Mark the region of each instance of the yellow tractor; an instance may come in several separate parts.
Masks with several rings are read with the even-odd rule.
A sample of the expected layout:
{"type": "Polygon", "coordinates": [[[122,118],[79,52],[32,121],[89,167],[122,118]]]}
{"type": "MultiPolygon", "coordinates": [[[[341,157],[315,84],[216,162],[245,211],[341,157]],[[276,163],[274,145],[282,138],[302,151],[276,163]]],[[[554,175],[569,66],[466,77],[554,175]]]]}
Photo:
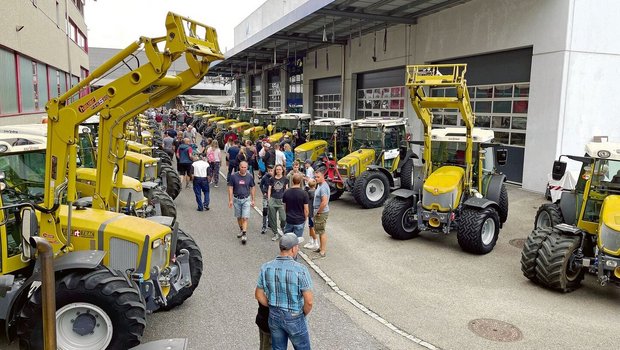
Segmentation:
{"type": "Polygon", "coordinates": [[[447,234],[456,228],[458,243],[464,251],[479,254],[489,253],[495,246],[502,224],[506,221],[508,213],[508,194],[504,184],[505,176],[497,173],[495,164],[505,164],[505,150],[494,150],[495,145],[490,143],[494,136],[493,131],[474,128],[474,116],[472,112],[465,77],[466,65],[424,65],[407,67],[407,84],[414,110],[424,126],[423,157],[423,165],[420,172],[414,170],[413,179],[414,187],[410,190],[404,189],[394,192],[394,197],[384,208],[382,215],[383,229],[394,239],[409,239],[417,236],[421,230],[447,234]],[[458,110],[466,127],[460,128],[432,129],[432,110],[440,108],[458,110]],[[425,90],[437,87],[452,89],[451,97],[427,97],[425,90]]]}
{"type": "MultiPolygon", "coordinates": [[[[268,135],[268,142],[273,143],[279,142],[286,136],[290,137],[293,142],[296,137],[301,137],[305,140],[306,135],[309,129],[309,126],[312,119],[311,114],[299,113],[284,113],[276,116],[275,126],[273,131],[269,137],[268,135]]],[[[299,146],[302,142],[299,144],[294,146],[299,146]]]]}
{"type": "Polygon", "coordinates": [[[307,140],[304,144],[300,145],[295,148],[295,158],[304,161],[309,159],[313,162],[320,161],[312,166],[316,169],[327,168],[326,164],[328,160],[337,160],[350,153],[349,146],[349,135],[351,132],[351,120],[346,118],[323,118],[311,121],[308,134],[307,140]]]}
{"type": "Polygon", "coordinates": [[[275,127],[275,123],[277,115],[281,114],[281,112],[270,111],[266,110],[258,110],[254,112],[254,116],[251,122],[253,126],[243,132],[243,140],[248,139],[254,141],[258,140],[262,135],[269,136],[273,131],[275,127]]]}
{"type": "Polygon", "coordinates": [[[369,118],[351,121],[350,153],[338,160],[336,168],[329,167],[326,178],[331,189],[331,199],[337,199],[346,191],[351,192],[356,202],[364,208],[374,208],[382,206],[389,196],[390,191],[403,187],[411,189],[411,176],[415,156],[407,143],[407,121],[403,118],[369,118]]]}
{"type": "Polygon", "coordinates": [[[578,289],[586,271],[595,274],[600,285],[614,284],[620,287],[620,143],[604,142],[587,143],[585,156],[562,156],[553,164],[552,175],[555,180],[561,178],[566,170],[567,162],[561,161],[563,157],[582,164],[578,183],[572,191],[563,192],[559,200],[554,203],[542,205],[538,210],[535,220],[535,228],[528,237],[524,245],[521,258],[521,268],[525,277],[544,287],[561,292],[569,292],[578,289]]]}
{"type": "Polygon", "coordinates": [[[18,338],[22,349],[42,349],[41,292],[35,267],[36,258],[30,238],[37,236],[50,241],[55,259],[57,340],[59,348],[104,349],[122,349],[137,346],[146,326],[146,313],[178,306],[194,292],[202,272],[202,260],[199,249],[188,235],[154,221],[100,209],[110,207],[108,195],[122,172],[123,164],[118,160],[125,150],[124,131],[127,120],[146,107],[158,107],[191,87],[204,77],[211,61],[224,59],[218,47],[215,30],[188,18],[169,13],[166,18],[166,36],[155,38],[142,37],[120,52],[63,95],[47,102],[48,124],[47,147],[0,150],[0,183],[0,266],[3,276],[12,276],[13,283],[7,295],[0,300],[0,318],[7,327],[10,339],[18,338]],[[78,145],[78,126],[89,117],[97,113],[101,114],[97,164],[97,178],[92,208],[87,208],[77,199],[76,180],[78,145]],[[71,99],[93,81],[102,77],[140,49],[144,49],[148,61],[103,87],[80,98],[71,99]],[[165,75],[173,62],[184,56],[190,68],[174,77],[165,75]]]}

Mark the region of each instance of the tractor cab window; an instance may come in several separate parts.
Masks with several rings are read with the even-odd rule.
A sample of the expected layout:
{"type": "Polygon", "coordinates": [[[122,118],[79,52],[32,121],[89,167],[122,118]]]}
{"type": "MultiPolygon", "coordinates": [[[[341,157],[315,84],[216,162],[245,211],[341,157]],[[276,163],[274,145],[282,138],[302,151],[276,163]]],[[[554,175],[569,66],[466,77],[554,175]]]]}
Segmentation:
{"type": "Polygon", "coordinates": [[[400,142],[402,138],[399,132],[398,128],[392,127],[386,127],[385,130],[385,148],[386,150],[390,150],[399,148],[400,144],[400,142]]]}
{"type": "Polygon", "coordinates": [[[585,179],[591,176],[590,188],[582,219],[589,222],[599,222],[599,215],[603,200],[610,194],[620,194],[620,161],[597,159],[592,165],[585,165],[582,169],[581,177],[585,179]]]}
{"type": "Polygon", "coordinates": [[[300,120],[300,131],[305,134],[308,130],[309,129],[310,121],[311,120],[308,119],[304,120],[300,120]]]}
{"type": "Polygon", "coordinates": [[[297,129],[299,121],[296,119],[287,119],[281,118],[276,121],[276,129],[278,132],[285,131],[291,131],[297,129]]]}
{"type": "Polygon", "coordinates": [[[375,149],[376,155],[380,154],[383,149],[383,133],[380,128],[372,127],[360,127],[353,129],[352,150],[353,151],[365,148],[366,149],[375,149]]]}
{"type": "Polygon", "coordinates": [[[432,142],[432,152],[431,156],[434,167],[440,167],[444,165],[454,165],[458,166],[465,167],[465,152],[466,146],[465,142],[452,142],[442,141],[438,142],[432,142]]]}

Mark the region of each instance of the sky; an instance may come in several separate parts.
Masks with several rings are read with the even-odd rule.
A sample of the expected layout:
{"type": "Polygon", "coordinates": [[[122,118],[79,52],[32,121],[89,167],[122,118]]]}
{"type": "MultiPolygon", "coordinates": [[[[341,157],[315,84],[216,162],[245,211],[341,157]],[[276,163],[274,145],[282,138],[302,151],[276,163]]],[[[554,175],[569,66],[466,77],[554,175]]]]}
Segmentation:
{"type": "Polygon", "coordinates": [[[263,4],[266,0],[86,0],[85,13],[85,19],[88,30],[88,47],[124,48],[141,36],[156,37],[165,35],[165,17],[168,10],[215,28],[217,32],[220,49],[224,52],[234,47],[234,27],[263,4]]]}

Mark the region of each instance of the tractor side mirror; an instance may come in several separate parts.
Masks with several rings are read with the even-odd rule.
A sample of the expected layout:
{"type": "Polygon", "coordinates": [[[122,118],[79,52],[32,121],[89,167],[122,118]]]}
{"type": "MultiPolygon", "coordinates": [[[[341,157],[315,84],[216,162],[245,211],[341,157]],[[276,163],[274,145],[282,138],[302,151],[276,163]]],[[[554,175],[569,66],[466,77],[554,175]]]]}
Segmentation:
{"type": "Polygon", "coordinates": [[[38,236],[38,221],[34,209],[30,207],[24,207],[21,211],[21,225],[22,247],[22,255],[25,260],[29,260],[33,258],[35,250],[35,248],[30,245],[30,238],[33,236],[38,236]]]}
{"type": "Polygon", "coordinates": [[[567,164],[568,163],[564,162],[558,160],[554,162],[552,170],[552,176],[553,180],[560,180],[564,175],[566,170],[567,164]]]}
{"type": "Polygon", "coordinates": [[[496,151],[496,156],[497,164],[502,166],[506,164],[507,162],[507,150],[505,149],[499,149],[497,150],[496,151]]]}

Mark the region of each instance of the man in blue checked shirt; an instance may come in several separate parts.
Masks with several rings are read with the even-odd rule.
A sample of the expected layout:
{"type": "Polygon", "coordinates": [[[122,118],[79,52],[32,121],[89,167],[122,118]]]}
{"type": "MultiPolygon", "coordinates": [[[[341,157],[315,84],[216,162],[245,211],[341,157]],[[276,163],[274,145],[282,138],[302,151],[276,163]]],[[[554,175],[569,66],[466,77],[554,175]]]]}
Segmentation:
{"type": "Polygon", "coordinates": [[[306,317],[311,311],[313,304],[312,279],[306,266],[294,260],[299,250],[298,239],[294,233],[285,233],[279,241],[280,253],[275,259],[262,265],[255,290],[255,296],[259,303],[269,307],[269,326],[271,333],[273,350],[286,350],[289,338],[296,350],[307,350],[311,349],[306,317]]]}

